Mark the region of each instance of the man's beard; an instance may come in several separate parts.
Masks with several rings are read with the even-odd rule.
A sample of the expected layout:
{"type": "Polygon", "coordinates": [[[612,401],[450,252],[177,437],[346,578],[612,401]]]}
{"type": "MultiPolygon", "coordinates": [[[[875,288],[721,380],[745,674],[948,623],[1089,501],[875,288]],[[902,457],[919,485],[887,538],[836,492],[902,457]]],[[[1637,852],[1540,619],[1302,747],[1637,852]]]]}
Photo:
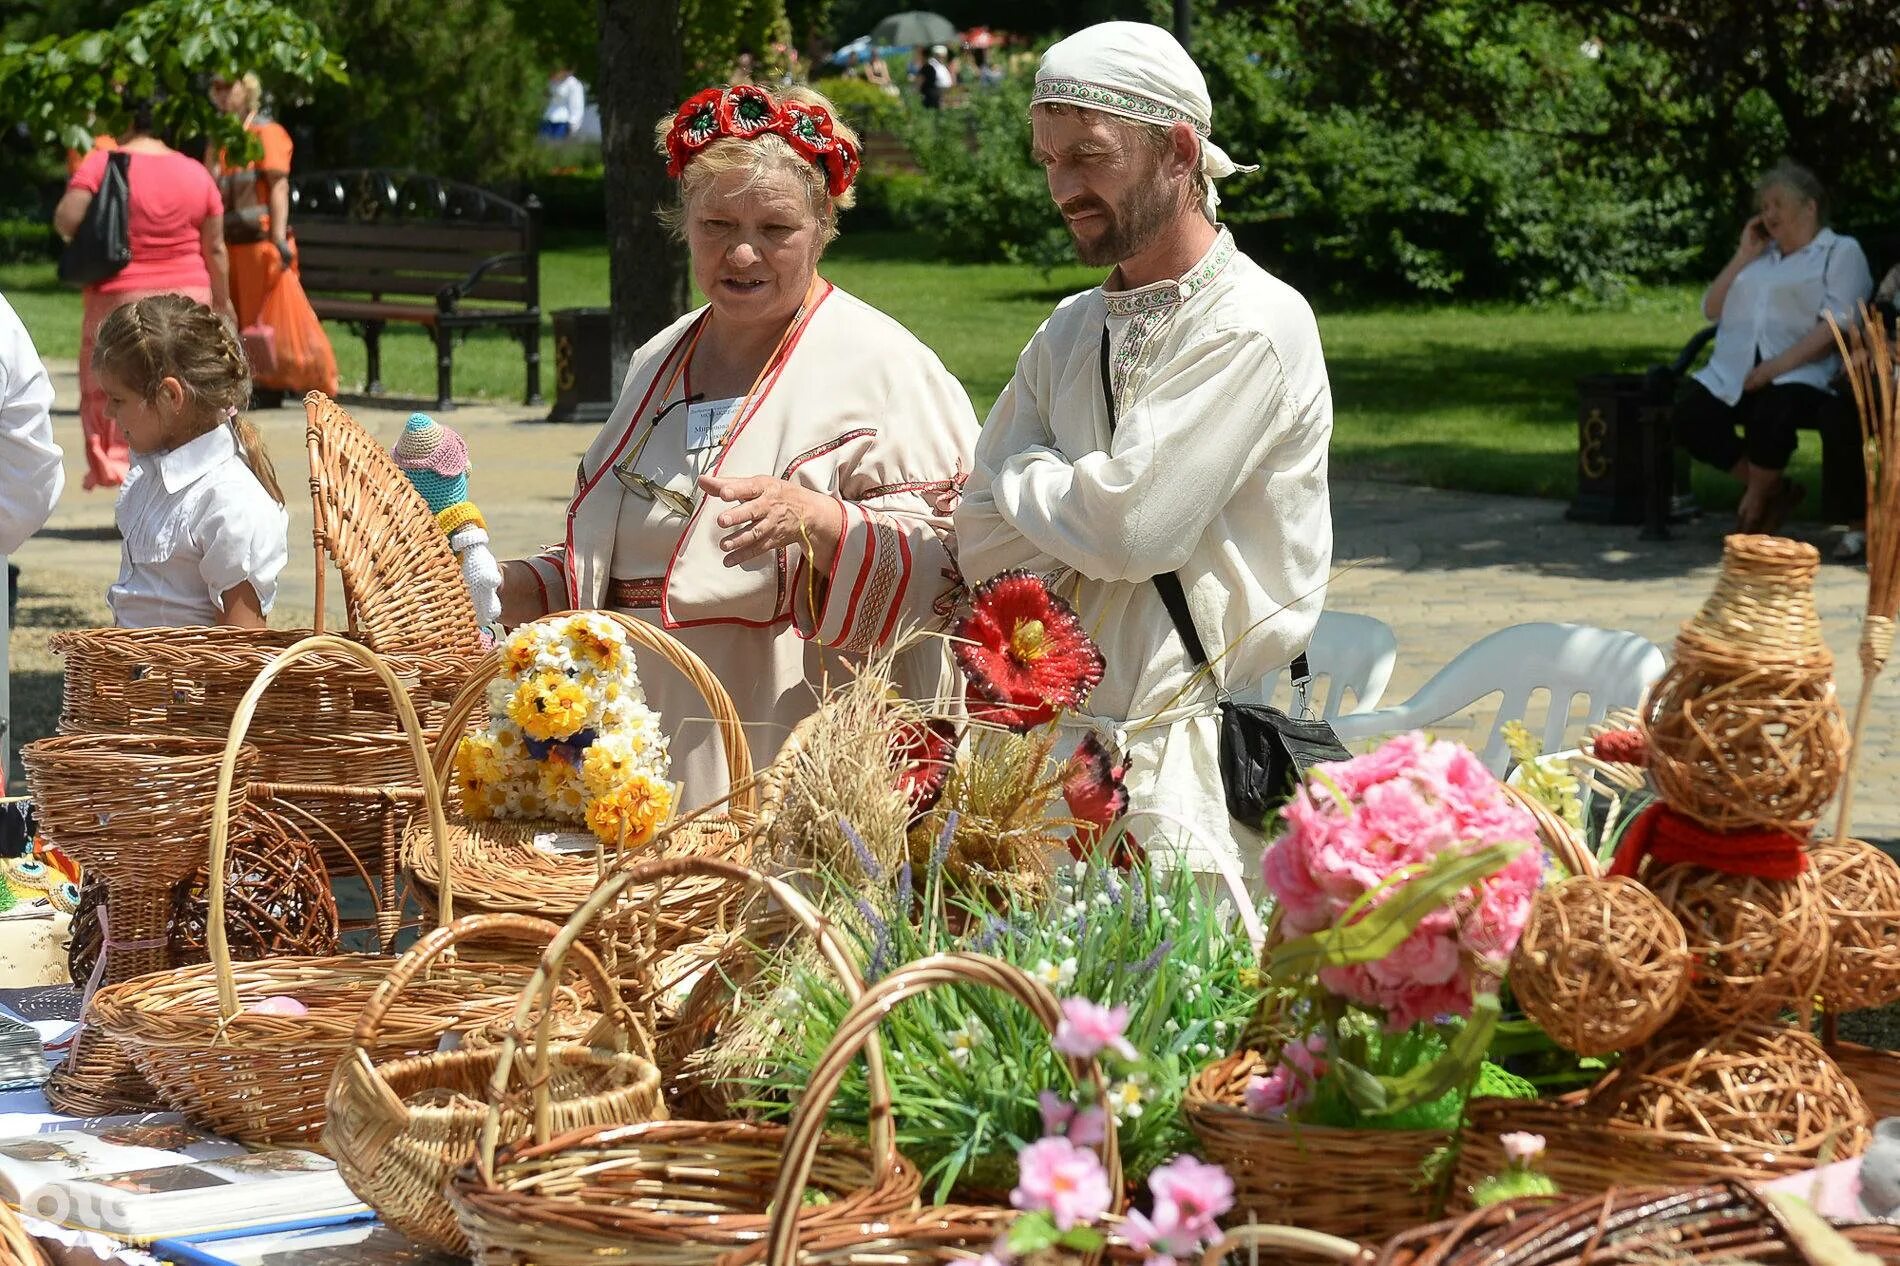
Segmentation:
{"type": "Polygon", "coordinates": [[[1140,253],[1152,245],[1173,221],[1177,207],[1176,192],[1160,174],[1158,161],[1119,205],[1113,207],[1093,197],[1078,198],[1064,205],[1063,211],[1093,210],[1102,212],[1103,230],[1086,243],[1068,225],[1080,262],[1092,266],[1115,265],[1140,253]]]}

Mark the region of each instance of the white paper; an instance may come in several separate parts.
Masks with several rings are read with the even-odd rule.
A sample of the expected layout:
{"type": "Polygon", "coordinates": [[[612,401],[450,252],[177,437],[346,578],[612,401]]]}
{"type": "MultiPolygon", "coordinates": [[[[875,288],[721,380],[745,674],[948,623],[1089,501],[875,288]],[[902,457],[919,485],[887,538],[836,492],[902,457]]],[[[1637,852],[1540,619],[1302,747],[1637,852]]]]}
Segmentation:
{"type": "Polygon", "coordinates": [[[591,832],[542,832],[535,835],[533,845],[536,850],[553,855],[593,854],[600,844],[591,832]]]}
{"type": "Polygon", "coordinates": [[[696,452],[716,447],[724,443],[748,397],[736,397],[723,400],[697,402],[689,406],[687,424],[687,449],[696,452]]]}

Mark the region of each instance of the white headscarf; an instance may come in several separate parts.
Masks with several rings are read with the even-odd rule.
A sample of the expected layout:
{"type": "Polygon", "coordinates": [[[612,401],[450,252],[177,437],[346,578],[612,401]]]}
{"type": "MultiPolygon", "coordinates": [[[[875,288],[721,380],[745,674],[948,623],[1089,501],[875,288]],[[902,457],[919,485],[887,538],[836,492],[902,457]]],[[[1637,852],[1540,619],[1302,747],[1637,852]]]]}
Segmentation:
{"type": "Polygon", "coordinates": [[[1164,128],[1178,122],[1190,124],[1200,137],[1200,168],[1208,180],[1204,211],[1212,222],[1219,199],[1213,183],[1238,171],[1253,172],[1258,166],[1237,164],[1211,139],[1211,101],[1203,74],[1171,32],[1147,23],[1113,21],[1091,26],[1051,46],[1038,66],[1031,104],[1060,103],[1098,110],[1164,128]]]}

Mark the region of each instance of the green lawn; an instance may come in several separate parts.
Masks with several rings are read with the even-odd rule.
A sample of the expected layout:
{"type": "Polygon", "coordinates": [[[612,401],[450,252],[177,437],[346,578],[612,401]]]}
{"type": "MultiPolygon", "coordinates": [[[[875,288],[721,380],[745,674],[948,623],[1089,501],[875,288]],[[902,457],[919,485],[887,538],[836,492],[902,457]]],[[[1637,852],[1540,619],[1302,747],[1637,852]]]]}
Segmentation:
{"type": "MultiPolygon", "coordinates": [[[[1585,311],[1494,303],[1331,308],[1319,313],[1337,412],[1334,463],[1336,472],[1472,490],[1567,497],[1573,489],[1576,377],[1602,371],[1637,371],[1669,356],[1700,325],[1692,287],[1649,290],[1616,309],[1585,311]]],[[[1070,266],[1046,277],[1032,267],[1000,265],[951,266],[921,255],[903,235],[867,233],[842,237],[823,267],[829,278],[905,323],[939,353],[984,413],[1005,383],[1021,347],[1058,299],[1099,280],[1099,271],[1070,266]]],[[[78,294],[58,286],[50,264],[0,265],[0,290],[19,311],[45,355],[70,358],[78,354],[78,294]]],[[[553,246],[542,255],[545,308],[603,305],[609,294],[604,246],[579,241],[553,246]]],[[[518,398],[523,382],[518,344],[499,334],[475,334],[457,351],[457,395],[518,398]]],[[[392,327],[384,339],[384,382],[392,394],[428,398],[434,393],[433,346],[420,330],[392,327]]],[[[362,341],[343,326],[331,326],[345,389],[362,384],[362,341]]],[[[1709,472],[1698,472],[1698,491],[1707,507],[1732,506],[1735,492],[1709,472]]],[[[1818,497],[1818,448],[1810,434],[1796,460],[1795,471],[1818,497]]],[[[543,333],[543,387],[552,392],[553,350],[543,333]]]]}

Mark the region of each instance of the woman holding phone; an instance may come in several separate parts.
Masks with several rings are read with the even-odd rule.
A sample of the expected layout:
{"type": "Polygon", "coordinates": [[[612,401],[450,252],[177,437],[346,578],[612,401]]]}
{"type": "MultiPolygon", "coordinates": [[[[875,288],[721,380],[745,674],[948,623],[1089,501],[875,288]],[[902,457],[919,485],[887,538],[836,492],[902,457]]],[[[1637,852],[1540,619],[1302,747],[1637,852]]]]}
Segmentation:
{"type": "Polygon", "coordinates": [[[1846,324],[1874,288],[1867,260],[1857,241],[1826,228],[1826,192],[1808,168],[1784,160],[1764,175],[1756,186],[1759,212],[1744,225],[1737,250],[1703,297],[1703,314],[1718,325],[1710,361],[1685,384],[1673,416],[1678,442],[1698,459],[1728,472],[1744,484],[1737,520],[1738,531],[1777,533],[1806,490],[1783,473],[1798,444],[1797,429],[1830,404],[1831,382],[1839,366],[1827,314],[1846,324]]]}

